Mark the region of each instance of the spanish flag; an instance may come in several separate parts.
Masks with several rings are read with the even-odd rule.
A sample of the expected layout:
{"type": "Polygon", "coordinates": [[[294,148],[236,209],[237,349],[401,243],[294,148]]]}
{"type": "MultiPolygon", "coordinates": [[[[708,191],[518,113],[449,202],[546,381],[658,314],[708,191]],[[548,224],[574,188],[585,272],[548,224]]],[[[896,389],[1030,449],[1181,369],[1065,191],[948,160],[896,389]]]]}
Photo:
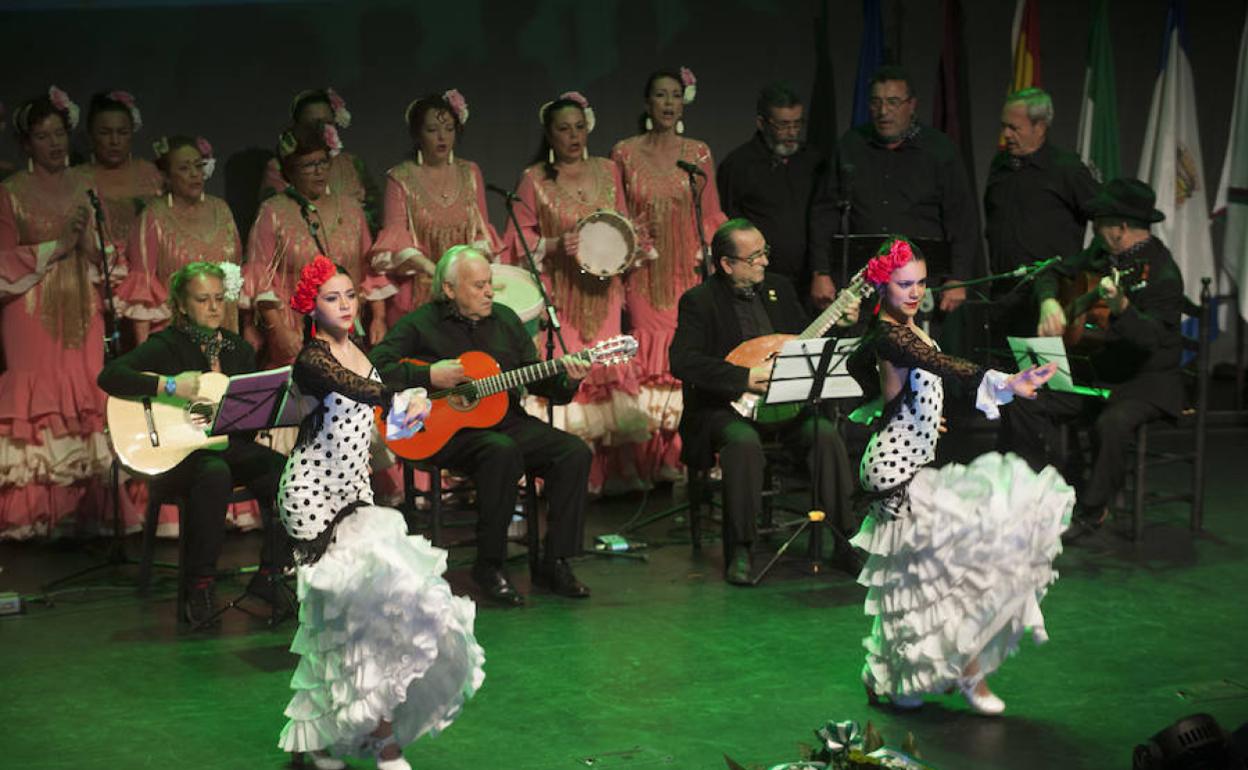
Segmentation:
{"type": "Polygon", "coordinates": [[[1011,92],[1030,87],[1042,87],[1040,60],[1040,50],[1037,0],[1017,0],[1012,33],[1013,57],[1013,66],[1011,92]]]}

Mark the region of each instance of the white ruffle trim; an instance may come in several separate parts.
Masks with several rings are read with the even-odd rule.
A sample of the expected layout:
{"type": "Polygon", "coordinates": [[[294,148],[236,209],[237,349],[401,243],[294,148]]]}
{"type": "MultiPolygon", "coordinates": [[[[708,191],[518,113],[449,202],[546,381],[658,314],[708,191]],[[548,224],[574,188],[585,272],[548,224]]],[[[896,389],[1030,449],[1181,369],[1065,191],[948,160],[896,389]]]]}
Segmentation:
{"type": "Polygon", "coordinates": [[[999,418],[999,406],[1007,404],[1013,400],[1014,394],[1006,385],[1010,375],[1000,371],[990,369],[985,372],[976,393],[976,406],[989,420],[995,420],[999,418]]]}
{"type": "Polygon", "coordinates": [[[302,657],[290,683],[295,693],[284,713],[289,719],[279,739],[280,748],[288,752],[327,749],[337,755],[361,754],[366,737],[383,719],[391,721],[399,744],[406,745],[427,733],[436,734],[452,723],[466,699],[472,696],[483,682],[484,653],[474,637],[475,606],[470,600],[453,595],[443,577],[447,554],[419,536],[407,536],[404,517],[393,509],[365,505],[339,522],[334,541],[317,563],[299,570],[300,625],[290,649],[302,657]]]}
{"type": "Polygon", "coordinates": [[[877,692],[900,695],[940,692],[956,684],[969,684],[991,673],[1016,649],[1023,632],[1030,629],[1037,644],[1048,640],[1039,603],[1058,576],[1051,563],[1062,550],[1060,536],[1069,524],[1075,494],[1052,466],[1036,474],[1020,457],[992,452],[978,457],[969,465],[950,464],[939,469],[921,468],[907,486],[908,502],[897,517],[887,521],[873,512],[851,542],[869,553],[869,558],[857,581],[868,589],[864,612],[875,616],[871,634],[863,643],[868,653],[862,675],[877,692]],[[962,673],[977,656],[980,672],[968,681],[962,673]]]}

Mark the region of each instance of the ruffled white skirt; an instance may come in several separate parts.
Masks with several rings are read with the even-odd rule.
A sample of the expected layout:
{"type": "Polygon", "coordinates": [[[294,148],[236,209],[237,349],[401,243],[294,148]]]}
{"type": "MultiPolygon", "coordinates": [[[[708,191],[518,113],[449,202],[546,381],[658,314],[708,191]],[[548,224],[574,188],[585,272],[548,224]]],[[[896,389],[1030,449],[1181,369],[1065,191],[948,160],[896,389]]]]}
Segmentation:
{"type": "Polygon", "coordinates": [[[474,637],[475,604],[452,594],[442,575],[446,568],[446,552],[431,545],[423,536],[408,536],[403,516],[393,509],[365,505],[339,522],[334,540],[319,561],[298,571],[300,625],[290,649],[302,657],[290,683],[295,693],[284,713],[289,719],[279,738],[279,747],[288,752],[327,749],[338,755],[361,754],[365,740],[382,719],[390,721],[399,744],[404,746],[427,733],[435,734],[451,724],[466,699],[472,696],[484,680],[484,653],[474,637]]]}
{"type": "Polygon", "coordinates": [[[868,589],[864,610],[874,618],[871,634],[862,642],[868,651],[862,677],[879,694],[905,695],[942,692],[955,685],[969,685],[993,671],[1016,650],[1024,631],[1030,629],[1037,644],[1048,640],[1039,603],[1058,575],[1051,565],[1062,549],[1060,536],[1069,524],[1075,494],[1052,466],[1035,473],[1020,457],[992,452],[979,457],[970,464],[918,469],[908,486],[908,498],[895,505],[877,503],[852,542],[870,555],[857,581],[868,589]],[[978,656],[979,671],[974,677],[963,677],[964,668],[978,656]]]}

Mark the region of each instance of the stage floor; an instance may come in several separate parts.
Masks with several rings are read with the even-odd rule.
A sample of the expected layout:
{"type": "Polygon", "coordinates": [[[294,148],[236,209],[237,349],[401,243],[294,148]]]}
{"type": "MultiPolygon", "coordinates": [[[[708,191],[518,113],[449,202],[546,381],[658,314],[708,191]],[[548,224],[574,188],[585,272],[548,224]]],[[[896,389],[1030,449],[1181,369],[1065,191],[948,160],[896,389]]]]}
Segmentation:
{"type": "MultiPolygon", "coordinates": [[[[1213,433],[1205,531],[1196,537],[1187,531],[1186,510],[1173,505],[1150,512],[1142,543],[1105,531],[1059,557],[1060,578],[1043,604],[1051,642],[1036,648],[1028,638],[991,682],[1009,706],[1001,718],[976,717],[957,696],[936,697],[919,711],[904,714],[867,706],[859,676],[867,620],[862,611],[863,589],[837,571],[810,578],[787,566],[755,590],[723,584],[718,540],[707,543],[699,556],[673,540],[682,530],[670,520],[650,527],[648,561],[586,557],[576,567],[595,595],[582,603],[536,593],[524,609],[480,608],[477,631],[487,656],[485,685],[448,732],[412,745],[405,754],[417,769],[725,768],[725,753],[748,768],[799,759],[798,746],[829,720],[872,721],[893,747],[912,731],[923,756],[941,770],[1007,770],[1130,767],[1132,746],[1184,715],[1209,711],[1230,731],[1248,719],[1248,612],[1243,601],[1248,580],[1248,523],[1243,482],[1248,433],[1213,433]]],[[[235,612],[218,633],[179,637],[173,625],[173,582],[165,578],[149,601],[98,582],[56,595],[54,607],[33,603],[22,616],[0,619],[0,766],[8,768],[186,768],[231,770],[284,767],[288,758],[275,748],[295,659],[287,650],[294,623],[272,630],[235,612]]],[[[92,562],[79,544],[0,544],[0,589],[34,593],[42,582],[92,562]]],[[[639,498],[593,504],[588,534],[611,531],[634,514],[639,498]]],[[[258,550],[257,533],[230,536],[224,566],[247,562],[258,550]]],[[[511,570],[523,591],[530,587],[526,570],[518,561],[511,570]]],[[[466,569],[449,575],[457,592],[468,591],[466,569]]],[[[666,490],[647,501],[653,511],[671,502],[666,490]]],[[[118,572],[116,584],[133,580],[131,568],[118,572]]]]}

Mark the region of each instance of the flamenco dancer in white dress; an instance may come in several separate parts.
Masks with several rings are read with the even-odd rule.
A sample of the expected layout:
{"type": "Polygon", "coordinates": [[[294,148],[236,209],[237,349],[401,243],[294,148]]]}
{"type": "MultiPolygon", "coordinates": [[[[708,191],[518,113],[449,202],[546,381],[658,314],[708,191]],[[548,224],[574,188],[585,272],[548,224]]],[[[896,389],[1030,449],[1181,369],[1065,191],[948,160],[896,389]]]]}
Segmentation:
{"type": "Polygon", "coordinates": [[[303,393],[320,398],[320,408],[306,419],[281,478],[277,507],[294,544],[301,623],[290,649],[302,657],[290,685],[295,692],[284,713],[289,719],[278,746],[319,770],[344,769],[340,755],[374,754],[379,770],[410,770],[401,748],[427,733],[436,734],[450,725],[463,704],[482,684],[484,655],[473,634],[475,604],[452,594],[443,577],[447,554],[419,536],[409,536],[403,516],[393,509],[375,506],[369,482],[368,454],[374,405],[389,409],[388,428],[413,433],[429,411],[422,388],[397,393],[383,386],[366,356],[348,337],[358,315],[358,297],[350,276],[321,255],[306,267],[290,305],[308,318],[307,342],[294,363],[294,378],[303,393]]]}
{"type": "Polygon", "coordinates": [[[864,523],[852,542],[870,555],[857,581],[868,588],[865,611],[874,618],[862,675],[871,702],[884,695],[897,708],[918,708],[924,695],[959,689],[975,712],[999,715],[1006,706],[988,687],[986,679],[1017,648],[1020,637],[1029,628],[1036,643],[1048,640],[1039,604],[1056,575],[1051,563],[1061,551],[1060,533],[1068,526],[1075,494],[1052,466],[1036,474],[1021,457],[990,452],[965,465],[927,466],[934,460],[943,403],[942,377],[953,377],[977,390],[976,406],[991,419],[1015,396],[1034,399],[1036,389],[1053,376],[1055,365],[1033,368],[1012,376],[943,354],[913,320],[926,290],[926,266],[919,251],[904,239],[894,237],[867,265],[867,278],[880,290],[879,314],[852,363],[858,375],[865,364],[878,381],[884,406],[880,429],[871,438],[861,464],[860,481],[870,505],[864,523]]]}

